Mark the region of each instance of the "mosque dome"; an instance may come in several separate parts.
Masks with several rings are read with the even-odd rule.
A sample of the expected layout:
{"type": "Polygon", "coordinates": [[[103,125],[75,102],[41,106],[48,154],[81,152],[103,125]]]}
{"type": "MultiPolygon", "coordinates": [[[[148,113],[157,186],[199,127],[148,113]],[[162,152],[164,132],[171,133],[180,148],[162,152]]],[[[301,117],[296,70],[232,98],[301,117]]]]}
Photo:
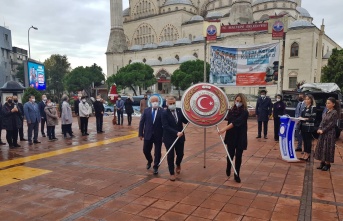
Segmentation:
{"type": "Polygon", "coordinates": [[[133,60],[131,63],[131,64],[136,63],[143,63],[143,61],[141,60],[133,60]]]}
{"type": "Polygon", "coordinates": [[[164,41],[160,43],[159,43],[158,47],[170,47],[174,46],[174,43],[170,41],[164,41]]]}
{"type": "Polygon", "coordinates": [[[296,20],[292,22],[291,22],[289,26],[289,29],[293,28],[306,27],[314,27],[314,26],[311,22],[304,20],[296,20]]]}
{"type": "Polygon", "coordinates": [[[177,64],[180,62],[175,58],[173,57],[168,57],[164,59],[163,59],[161,63],[164,65],[177,64]]]}
{"type": "Polygon", "coordinates": [[[296,9],[300,14],[300,16],[307,17],[311,17],[310,13],[304,8],[300,7],[296,7],[296,9]]]}
{"type": "Polygon", "coordinates": [[[256,0],[251,4],[253,5],[262,4],[260,3],[275,2],[280,1],[296,3],[295,0],[256,0]]]}
{"type": "Polygon", "coordinates": [[[191,44],[191,40],[188,38],[180,38],[182,39],[178,39],[175,44],[175,45],[190,44],[191,44]]]}
{"type": "Polygon", "coordinates": [[[211,11],[207,13],[206,18],[213,19],[218,18],[222,18],[223,16],[221,12],[217,11],[211,11]]]}
{"type": "Polygon", "coordinates": [[[187,56],[182,56],[179,61],[179,63],[183,63],[187,61],[197,60],[197,58],[192,55],[185,55],[187,56]]]}
{"type": "Polygon", "coordinates": [[[165,6],[177,4],[180,4],[193,5],[191,1],[189,0],[167,0],[164,5],[165,6]]]}
{"type": "Polygon", "coordinates": [[[159,60],[155,59],[148,59],[146,62],[146,64],[152,66],[156,66],[161,65],[161,62],[159,60]]]}
{"type": "Polygon", "coordinates": [[[127,9],[123,10],[123,16],[125,17],[126,16],[130,16],[130,8],[125,8],[127,9]]]}
{"type": "Polygon", "coordinates": [[[191,22],[200,21],[204,21],[204,18],[203,17],[199,15],[197,15],[193,16],[190,20],[191,22]]]}

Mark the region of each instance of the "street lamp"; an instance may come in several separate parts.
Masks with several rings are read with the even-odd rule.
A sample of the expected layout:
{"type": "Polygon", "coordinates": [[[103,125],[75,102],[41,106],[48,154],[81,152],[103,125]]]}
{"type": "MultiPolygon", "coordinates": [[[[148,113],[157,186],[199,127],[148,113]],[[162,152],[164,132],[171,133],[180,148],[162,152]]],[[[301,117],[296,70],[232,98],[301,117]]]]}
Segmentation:
{"type": "Polygon", "coordinates": [[[31,26],[28,30],[28,40],[29,54],[29,58],[31,58],[30,53],[30,36],[29,35],[31,27],[32,28],[36,30],[38,30],[38,28],[33,26],[31,26]]]}

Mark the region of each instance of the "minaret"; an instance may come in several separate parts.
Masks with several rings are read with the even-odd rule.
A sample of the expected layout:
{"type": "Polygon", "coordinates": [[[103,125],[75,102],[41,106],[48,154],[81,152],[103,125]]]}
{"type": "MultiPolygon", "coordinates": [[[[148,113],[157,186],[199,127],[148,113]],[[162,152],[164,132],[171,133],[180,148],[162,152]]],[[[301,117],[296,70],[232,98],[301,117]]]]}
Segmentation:
{"type": "Polygon", "coordinates": [[[124,33],[123,25],[122,0],[110,0],[110,4],[111,26],[111,30],[107,49],[106,53],[107,59],[107,75],[109,76],[113,74],[116,74],[119,69],[123,66],[123,61],[122,56],[123,58],[124,53],[128,48],[126,40],[126,37],[124,33]]]}
{"type": "Polygon", "coordinates": [[[252,9],[251,0],[235,0],[232,5],[230,13],[229,22],[232,24],[236,24],[240,23],[243,24],[248,23],[252,23],[253,21],[253,14],[252,9]]]}

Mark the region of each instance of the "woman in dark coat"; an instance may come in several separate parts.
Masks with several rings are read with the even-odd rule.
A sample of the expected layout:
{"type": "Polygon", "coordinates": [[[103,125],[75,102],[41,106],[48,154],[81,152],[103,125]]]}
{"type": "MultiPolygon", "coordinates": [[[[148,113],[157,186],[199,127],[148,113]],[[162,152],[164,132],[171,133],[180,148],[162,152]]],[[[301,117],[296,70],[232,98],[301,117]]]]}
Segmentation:
{"type": "MultiPolygon", "coordinates": [[[[242,157],[243,151],[247,149],[247,122],[249,114],[247,107],[246,97],[242,94],[237,94],[235,98],[235,102],[234,106],[230,109],[226,120],[228,120],[228,124],[226,127],[219,131],[219,135],[220,134],[226,133],[224,141],[227,146],[228,151],[232,160],[235,156],[235,168],[238,174],[233,176],[236,182],[240,183],[241,181],[239,174],[242,161],[242,157]]],[[[231,176],[231,164],[227,156],[227,165],[226,172],[227,176],[231,176]]]]}
{"type": "Polygon", "coordinates": [[[335,128],[338,118],[339,120],[338,113],[340,113],[340,104],[335,98],[331,97],[327,99],[326,106],[327,110],[324,114],[321,122],[317,132],[321,136],[319,136],[314,156],[316,159],[321,161],[320,166],[316,168],[325,171],[330,170],[331,165],[334,161],[335,149],[335,128]]]}
{"type": "Polygon", "coordinates": [[[282,99],[282,95],[278,94],[277,96],[276,94],[276,101],[273,105],[273,110],[274,128],[274,140],[277,141],[279,140],[279,136],[280,120],[280,116],[284,115],[285,113],[286,106],[282,99]]]}
{"type": "Polygon", "coordinates": [[[124,103],[126,114],[127,114],[128,126],[131,126],[132,119],[133,109],[133,101],[131,96],[127,98],[124,103]]]}
{"type": "Polygon", "coordinates": [[[303,139],[304,151],[304,155],[299,159],[303,160],[308,161],[310,158],[312,147],[313,136],[312,134],[315,130],[316,108],[316,106],[315,101],[313,96],[309,94],[305,96],[305,107],[301,113],[301,118],[300,116],[301,124],[300,126],[301,130],[301,134],[303,139]]]}
{"type": "Polygon", "coordinates": [[[3,126],[6,130],[6,138],[10,148],[16,148],[21,146],[17,143],[19,130],[22,126],[22,116],[20,112],[20,110],[17,106],[13,104],[13,101],[12,96],[10,96],[6,98],[6,102],[3,106],[2,108],[3,116],[3,126]]]}

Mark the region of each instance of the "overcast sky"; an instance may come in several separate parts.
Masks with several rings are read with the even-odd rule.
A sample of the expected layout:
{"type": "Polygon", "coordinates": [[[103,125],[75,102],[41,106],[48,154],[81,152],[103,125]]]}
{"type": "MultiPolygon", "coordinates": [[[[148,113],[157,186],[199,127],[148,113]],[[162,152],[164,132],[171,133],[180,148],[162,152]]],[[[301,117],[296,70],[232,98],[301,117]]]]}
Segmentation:
{"type": "MultiPolygon", "coordinates": [[[[109,4],[110,0],[1,0],[0,13],[0,26],[6,25],[12,32],[12,44],[17,47],[28,49],[27,36],[28,28],[32,25],[38,27],[38,31],[30,30],[31,58],[42,61],[42,62],[52,54],[58,54],[67,55],[73,68],[80,66],[88,66],[96,63],[101,66],[106,74],[106,57],[104,53],[106,52],[110,29],[110,17],[109,4]]],[[[325,19],[326,29],[326,34],[330,36],[336,42],[343,46],[343,34],[341,22],[343,19],[342,7],[343,9],[343,0],[327,0],[323,1],[315,0],[302,0],[302,7],[306,8],[314,19],[314,24],[319,28],[323,18],[325,19]]],[[[123,8],[128,8],[128,0],[124,0],[123,8]]]]}

